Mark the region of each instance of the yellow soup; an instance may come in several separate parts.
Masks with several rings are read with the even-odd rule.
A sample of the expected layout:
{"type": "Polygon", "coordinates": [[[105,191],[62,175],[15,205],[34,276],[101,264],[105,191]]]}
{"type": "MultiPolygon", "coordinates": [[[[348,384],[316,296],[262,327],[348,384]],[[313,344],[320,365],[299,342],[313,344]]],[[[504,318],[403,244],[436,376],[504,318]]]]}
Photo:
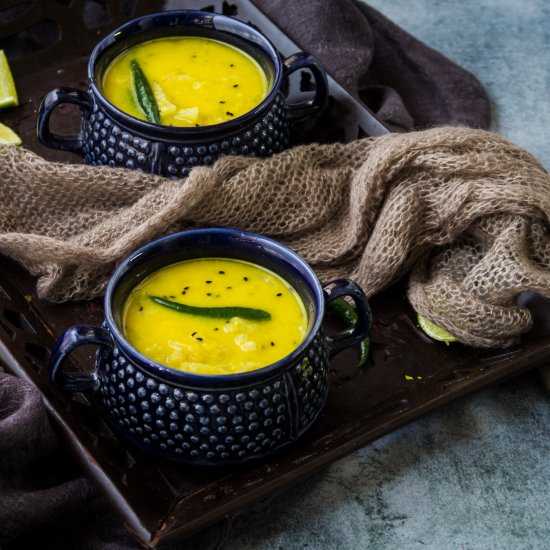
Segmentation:
{"type": "Polygon", "coordinates": [[[268,84],[265,73],[254,59],[243,51],[225,43],[201,37],[184,36],[153,40],[139,44],[120,54],[106,70],[102,85],[102,91],[107,99],[122,110],[137,118],[146,119],[146,115],[140,103],[132,69],[132,62],[137,63],[145,77],[159,109],[161,124],[176,126],[201,126],[218,124],[237,117],[249,111],[259,104],[267,96],[268,84]]]}
{"type": "Polygon", "coordinates": [[[209,258],[181,262],[167,266],[151,274],[131,292],[124,309],[123,319],[125,336],[134,347],[155,361],[173,368],[189,372],[212,375],[244,372],[264,367],[281,359],[298,347],[305,337],[308,325],[306,310],[298,294],[289,284],[274,273],[248,262],[226,259],[209,258]]]}

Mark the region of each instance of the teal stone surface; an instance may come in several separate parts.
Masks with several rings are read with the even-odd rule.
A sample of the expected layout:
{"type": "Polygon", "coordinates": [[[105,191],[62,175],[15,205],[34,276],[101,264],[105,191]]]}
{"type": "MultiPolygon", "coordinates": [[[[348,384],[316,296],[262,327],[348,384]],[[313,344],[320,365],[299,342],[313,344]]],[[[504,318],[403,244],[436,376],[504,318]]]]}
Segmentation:
{"type": "Polygon", "coordinates": [[[246,519],[246,526],[235,532],[224,548],[232,550],[328,549],[349,550],[445,549],[462,550],[487,549],[548,549],[550,540],[549,503],[549,396],[536,375],[527,375],[497,387],[482,391],[448,405],[432,414],[386,436],[334,464],[296,489],[297,497],[290,494],[278,497],[267,510],[246,519]]]}
{"type": "MultiPolygon", "coordinates": [[[[550,394],[535,371],[496,387],[484,390],[450,404],[352,454],[285,494],[275,498],[265,511],[246,516],[244,525],[233,530],[224,546],[226,550],[337,549],[411,550],[550,549],[550,394]]],[[[526,148],[550,168],[550,3],[545,0],[463,0],[457,3],[446,0],[373,0],[369,3],[412,34],[475,74],[488,90],[493,104],[493,130],[526,148]]]]}
{"type": "Polygon", "coordinates": [[[463,0],[459,1],[439,0],[372,0],[367,3],[376,9],[417,38],[471,72],[483,83],[492,101],[492,130],[520,145],[533,154],[548,170],[550,166],[550,94],[550,3],[546,0],[463,0]]]}

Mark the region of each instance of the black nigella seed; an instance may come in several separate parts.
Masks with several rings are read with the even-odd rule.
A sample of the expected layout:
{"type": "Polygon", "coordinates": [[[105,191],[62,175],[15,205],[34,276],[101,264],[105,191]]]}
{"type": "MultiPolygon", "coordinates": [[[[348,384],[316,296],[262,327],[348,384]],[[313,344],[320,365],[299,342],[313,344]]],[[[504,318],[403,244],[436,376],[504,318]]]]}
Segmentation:
{"type": "Polygon", "coordinates": [[[186,293],[186,291],[184,290],[180,293],[183,295],[187,294],[186,293]]]}
{"type": "Polygon", "coordinates": [[[170,295],[169,298],[174,299],[175,299],[175,296],[174,295],[170,295]]]}
{"type": "Polygon", "coordinates": [[[276,297],[277,296],[279,297],[282,296],[282,293],[277,293],[276,297]]]}
{"type": "Polygon", "coordinates": [[[275,344],[272,340],[271,342],[271,346],[275,346],[275,344]]]}
{"type": "Polygon", "coordinates": [[[189,288],[191,287],[188,286],[184,287],[184,291],[185,289],[186,291],[190,289],[189,288]]]}
{"type": "Polygon", "coordinates": [[[232,63],[231,62],[230,67],[234,67],[234,64],[232,63]]]}
{"type": "Polygon", "coordinates": [[[235,88],[239,86],[238,84],[234,84],[233,87],[235,88]]]}
{"type": "Polygon", "coordinates": [[[192,333],[191,336],[193,337],[198,333],[196,331],[192,333]]]}
{"type": "Polygon", "coordinates": [[[225,271],[221,270],[220,269],[219,274],[223,274],[221,275],[225,274],[225,271]]]}
{"type": "Polygon", "coordinates": [[[229,116],[234,116],[234,114],[232,112],[228,111],[225,113],[229,116]]]}
{"type": "Polygon", "coordinates": [[[208,296],[209,296],[213,295],[210,293],[205,294],[208,296]]]}
{"type": "Polygon", "coordinates": [[[219,102],[220,104],[224,104],[227,103],[223,100],[220,100],[219,102]]]}
{"type": "Polygon", "coordinates": [[[226,289],[232,289],[232,287],[231,286],[227,286],[226,289]]]}
{"type": "Polygon", "coordinates": [[[244,279],[243,277],[244,281],[248,281],[248,277],[244,277],[244,279]]]}
{"type": "Polygon", "coordinates": [[[205,280],[206,284],[210,284],[213,282],[210,280],[206,280],[206,282],[205,280]]]}
{"type": "Polygon", "coordinates": [[[204,339],[200,337],[197,337],[196,339],[197,341],[201,341],[204,339]]]}
{"type": "Polygon", "coordinates": [[[200,124],[196,123],[195,126],[196,127],[200,127],[200,124]]]}
{"type": "Polygon", "coordinates": [[[143,311],[144,308],[142,307],[144,306],[140,306],[139,311],[143,311]]]}
{"type": "Polygon", "coordinates": [[[219,330],[216,326],[216,328],[214,328],[214,331],[218,331],[219,330]]]}

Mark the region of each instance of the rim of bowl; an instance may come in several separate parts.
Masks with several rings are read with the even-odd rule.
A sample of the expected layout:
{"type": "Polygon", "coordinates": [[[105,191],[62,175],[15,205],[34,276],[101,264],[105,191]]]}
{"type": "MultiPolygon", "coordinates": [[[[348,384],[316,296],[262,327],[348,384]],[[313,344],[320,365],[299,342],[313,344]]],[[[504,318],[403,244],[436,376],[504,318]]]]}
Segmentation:
{"type": "Polygon", "coordinates": [[[290,367],[310,345],[320,329],[324,315],[324,293],[321,284],[314,271],[304,259],[291,249],[275,240],[256,233],[234,229],[216,228],[203,228],[177,232],[154,239],[136,250],[126,257],[112,274],[107,287],[104,299],[105,320],[116,344],[127,354],[135,356],[141,362],[140,367],[150,371],[156,377],[190,385],[204,383],[212,385],[219,385],[223,382],[252,382],[254,379],[268,377],[277,370],[290,367]],[[296,262],[306,271],[310,280],[306,281],[312,290],[316,301],[315,308],[315,318],[303,341],[290,353],[275,362],[260,368],[240,373],[211,375],[192,373],[167,366],[154,360],[137,350],[126,338],[115,322],[112,310],[110,306],[118,283],[124,277],[126,268],[131,261],[161,242],[176,239],[183,234],[193,237],[199,237],[208,233],[226,235],[230,237],[244,237],[248,239],[266,243],[270,246],[269,252],[278,251],[286,260],[290,258],[296,262]]]}
{"type": "MultiPolygon", "coordinates": [[[[95,46],[89,58],[87,71],[89,84],[95,95],[102,105],[128,124],[140,123],[141,129],[151,133],[178,135],[198,138],[207,133],[222,133],[226,130],[231,130],[255,118],[270,106],[279,91],[282,78],[282,64],[276,49],[270,40],[262,33],[245,23],[233,17],[215,13],[197,10],[171,10],[146,15],[135,18],[120,26],[109,33],[95,46]],[[261,38],[264,42],[274,67],[275,74],[270,90],[264,99],[252,109],[238,117],[218,124],[195,127],[171,126],[153,123],[130,115],[113,104],[103,94],[97,82],[94,71],[96,64],[105,50],[116,43],[116,35],[143,21],[159,18],[165,18],[176,17],[186,15],[193,15],[211,18],[214,32],[216,20],[229,20],[245,27],[248,31],[261,38]],[[106,45],[110,40],[115,40],[112,44],[106,45]]],[[[242,40],[247,40],[232,31],[225,30],[226,33],[231,34],[242,40]]],[[[165,27],[169,29],[178,27],[165,27]]],[[[224,42],[221,38],[219,42],[224,42]]],[[[120,40],[124,41],[124,37],[120,40]]],[[[258,47],[255,43],[254,47],[258,47]]]]}

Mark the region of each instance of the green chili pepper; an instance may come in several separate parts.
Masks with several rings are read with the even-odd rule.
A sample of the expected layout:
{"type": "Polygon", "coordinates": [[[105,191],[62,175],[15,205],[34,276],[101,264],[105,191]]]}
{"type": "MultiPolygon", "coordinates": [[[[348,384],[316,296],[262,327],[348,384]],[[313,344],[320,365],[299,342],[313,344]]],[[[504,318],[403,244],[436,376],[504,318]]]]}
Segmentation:
{"type": "Polygon", "coordinates": [[[149,122],[156,123],[160,123],[160,114],[159,109],[150,86],[144,74],[137,61],[133,60],[131,62],[131,67],[134,87],[139,104],[149,122]]]}
{"type": "MultiPolygon", "coordinates": [[[[343,298],[336,298],[328,303],[329,309],[341,319],[348,327],[352,327],[356,324],[358,317],[354,308],[343,298]]],[[[370,340],[368,337],[360,342],[360,356],[358,364],[358,367],[362,367],[365,365],[369,355],[370,347],[370,340]]]]}
{"type": "Polygon", "coordinates": [[[329,306],[330,310],[338,316],[348,327],[354,325],[357,321],[357,314],[355,310],[344,298],[340,297],[333,300],[329,302],[329,306]]]}
{"type": "Polygon", "coordinates": [[[194,307],[155,296],[150,296],[151,300],[156,303],[167,308],[183,313],[197,316],[227,319],[238,317],[249,320],[262,321],[271,320],[271,314],[263,310],[241,307],[194,307]]]}

